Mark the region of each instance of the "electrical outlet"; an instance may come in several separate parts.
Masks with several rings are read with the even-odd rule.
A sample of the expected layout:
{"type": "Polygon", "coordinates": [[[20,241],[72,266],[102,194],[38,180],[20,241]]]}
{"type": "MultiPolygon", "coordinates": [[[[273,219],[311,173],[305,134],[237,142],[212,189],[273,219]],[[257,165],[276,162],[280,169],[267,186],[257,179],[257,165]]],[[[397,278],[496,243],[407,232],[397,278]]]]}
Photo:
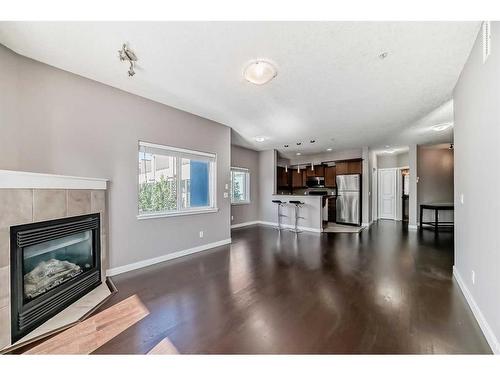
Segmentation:
{"type": "Polygon", "coordinates": [[[464,195],[462,192],[460,195],[460,203],[463,204],[464,204],[464,195]]]}
{"type": "Polygon", "coordinates": [[[471,272],[472,285],[473,284],[474,286],[475,282],[475,273],[473,269],[471,272]]]}
{"type": "Polygon", "coordinates": [[[228,198],[228,193],[226,192],[224,192],[224,198],[228,198]]]}
{"type": "Polygon", "coordinates": [[[202,231],[199,232],[199,237],[202,238],[203,238],[204,234],[204,232],[202,231]]]}
{"type": "Polygon", "coordinates": [[[228,184],[225,184],[225,190],[228,190],[229,186],[228,188],[228,184]]]}

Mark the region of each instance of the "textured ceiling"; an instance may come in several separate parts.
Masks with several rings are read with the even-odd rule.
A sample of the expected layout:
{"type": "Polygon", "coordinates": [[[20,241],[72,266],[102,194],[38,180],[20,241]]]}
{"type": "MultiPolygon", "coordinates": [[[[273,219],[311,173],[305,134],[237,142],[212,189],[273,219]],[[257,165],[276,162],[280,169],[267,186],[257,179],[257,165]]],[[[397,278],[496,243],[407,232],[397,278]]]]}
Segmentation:
{"type": "Polygon", "coordinates": [[[451,98],[453,89],[480,27],[478,22],[102,22],[0,22],[0,42],[20,54],[121,89],[219,122],[233,128],[233,143],[256,149],[277,148],[286,155],[316,153],[331,147],[337,150],[367,146],[399,145],[414,142],[450,141],[451,131],[439,134],[428,129],[436,121],[451,121],[453,116],[451,98]],[[242,71],[249,60],[263,58],[273,61],[278,69],[278,76],[267,85],[257,86],[243,80],[242,71]],[[139,58],[136,76],[127,77],[127,65],[118,61],[117,52],[123,42],[128,42],[139,58]],[[267,137],[264,143],[254,142],[257,136],[267,137]],[[389,53],[385,59],[378,58],[383,51],[389,53]],[[287,150],[283,144],[291,144],[287,150]]]}

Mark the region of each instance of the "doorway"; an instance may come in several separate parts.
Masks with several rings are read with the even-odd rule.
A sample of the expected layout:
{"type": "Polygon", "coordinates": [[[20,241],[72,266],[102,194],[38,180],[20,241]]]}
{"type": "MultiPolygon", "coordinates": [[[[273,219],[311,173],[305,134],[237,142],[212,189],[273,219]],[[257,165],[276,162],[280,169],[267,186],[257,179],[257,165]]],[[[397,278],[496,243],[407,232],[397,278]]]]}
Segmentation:
{"type": "Polygon", "coordinates": [[[396,208],[397,204],[396,197],[397,174],[398,168],[385,168],[378,170],[378,213],[380,219],[387,219],[396,220],[396,208]]]}
{"type": "Polygon", "coordinates": [[[409,178],[409,174],[410,172],[408,168],[403,168],[405,169],[401,169],[401,177],[400,175],[401,181],[402,190],[401,201],[401,218],[404,224],[409,222],[409,185],[410,187],[409,178]]]}

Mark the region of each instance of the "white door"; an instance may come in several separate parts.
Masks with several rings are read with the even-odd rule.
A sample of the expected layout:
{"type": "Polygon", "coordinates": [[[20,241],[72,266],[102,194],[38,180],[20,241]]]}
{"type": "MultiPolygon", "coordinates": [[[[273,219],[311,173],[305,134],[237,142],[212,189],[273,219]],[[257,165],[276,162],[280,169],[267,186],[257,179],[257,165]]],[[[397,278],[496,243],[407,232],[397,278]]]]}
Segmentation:
{"type": "Polygon", "coordinates": [[[379,185],[379,190],[378,188],[379,196],[379,201],[378,210],[379,218],[384,219],[396,219],[396,183],[397,169],[393,168],[388,169],[379,169],[379,179],[378,177],[379,185]]]}

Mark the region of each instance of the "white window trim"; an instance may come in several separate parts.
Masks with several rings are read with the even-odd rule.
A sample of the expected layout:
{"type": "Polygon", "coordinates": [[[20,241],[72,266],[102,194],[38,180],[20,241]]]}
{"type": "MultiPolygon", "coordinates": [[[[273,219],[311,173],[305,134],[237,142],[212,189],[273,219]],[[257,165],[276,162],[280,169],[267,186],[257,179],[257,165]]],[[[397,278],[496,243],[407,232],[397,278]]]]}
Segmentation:
{"type": "MultiPolygon", "coordinates": [[[[161,211],[146,213],[139,213],[139,203],[137,200],[137,208],[138,212],[136,216],[138,220],[181,216],[211,213],[215,213],[219,211],[217,204],[217,153],[210,153],[194,150],[180,148],[142,141],[138,140],[138,152],[140,152],[140,146],[166,150],[182,154],[207,157],[213,159],[213,173],[209,173],[209,194],[210,204],[211,205],[199,208],[178,208],[182,206],[182,194],[177,194],[177,205],[178,209],[174,211],[161,211]]],[[[176,157],[177,169],[179,172],[178,189],[180,192],[181,170],[181,157],[176,157]]],[[[140,171],[138,167],[137,174],[137,192],[136,196],[138,197],[139,189],[139,178],[138,178],[140,171]]]]}
{"type": "Polygon", "coordinates": [[[241,201],[235,202],[232,201],[232,183],[233,181],[232,176],[232,172],[231,175],[231,190],[230,195],[231,201],[231,205],[236,205],[234,206],[241,205],[247,205],[252,203],[251,200],[251,193],[250,186],[251,174],[249,169],[248,168],[240,167],[231,167],[231,172],[236,171],[240,171],[245,172],[248,174],[248,178],[246,178],[246,190],[248,193],[248,200],[241,201]]]}

